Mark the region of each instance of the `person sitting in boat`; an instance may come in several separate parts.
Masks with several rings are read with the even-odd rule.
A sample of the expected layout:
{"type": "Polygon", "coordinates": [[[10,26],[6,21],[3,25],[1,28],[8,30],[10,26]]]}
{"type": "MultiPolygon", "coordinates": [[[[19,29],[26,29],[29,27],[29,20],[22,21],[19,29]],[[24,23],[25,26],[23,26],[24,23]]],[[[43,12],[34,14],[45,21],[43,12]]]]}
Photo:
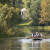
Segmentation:
{"type": "Polygon", "coordinates": [[[32,32],[32,38],[34,36],[32,32]]]}
{"type": "Polygon", "coordinates": [[[37,33],[33,36],[36,37],[42,37],[42,34],[38,32],[35,32],[37,33]]]}

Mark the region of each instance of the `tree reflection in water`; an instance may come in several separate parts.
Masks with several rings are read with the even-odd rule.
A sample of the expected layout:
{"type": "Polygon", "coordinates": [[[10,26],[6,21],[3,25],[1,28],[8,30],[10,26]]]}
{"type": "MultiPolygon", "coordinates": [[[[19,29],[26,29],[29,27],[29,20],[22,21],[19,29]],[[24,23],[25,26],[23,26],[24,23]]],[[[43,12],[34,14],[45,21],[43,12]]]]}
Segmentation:
{"type": "Polygon", "coordinates": [[[27,39],[21,38],[23,39],[19,38],[7,38],[5,39],[0,39],[0,50],[49,50],[50,48],[50,39],[37,40],[35,41],[31,39],[27,39]]]}
{"type": "MultiPolygon", "coordinates": [[[[4,38],[0,39],[0,50],[50,50],[50,34],[49,35],[50,31],[48,32],[49,31],[45,32],[47,31],[41,33],[46,37],[49,38],[49,39],[37,40],[35,41],[31,39],[25,39],[23,36],[22,38],[20,37],[16,38],[18,37],[6,38],[7,39],[4,38]]],[[[33,30],[33,32],[34,32],[34,31],[33,30]]],[[[35,32],[36,32],[36,31],[35,30],[35,32]]]]}
{"type": "Polygon", "coordinates": [[[40,50],[50,50],[50,42],[46,42],[42,43],[42,49],[40,50]]]}
{"type": "Polygon", "coordinates": [[[32,50],[41,50],[41,40],[38,40],[34,41],[33,39],[32,44],[32,50]]]}

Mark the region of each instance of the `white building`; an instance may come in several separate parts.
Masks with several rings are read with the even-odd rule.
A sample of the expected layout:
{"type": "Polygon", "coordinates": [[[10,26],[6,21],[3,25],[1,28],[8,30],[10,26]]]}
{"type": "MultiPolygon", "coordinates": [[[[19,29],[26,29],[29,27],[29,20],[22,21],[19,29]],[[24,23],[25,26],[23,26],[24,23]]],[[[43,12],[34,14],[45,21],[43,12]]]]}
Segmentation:
{"type": "Polygon", "coordinates": [[[28,17],[27,16],[27,10],[28,9],[24,8],[21,10],[21,14],[22,18],[28,17]]]}

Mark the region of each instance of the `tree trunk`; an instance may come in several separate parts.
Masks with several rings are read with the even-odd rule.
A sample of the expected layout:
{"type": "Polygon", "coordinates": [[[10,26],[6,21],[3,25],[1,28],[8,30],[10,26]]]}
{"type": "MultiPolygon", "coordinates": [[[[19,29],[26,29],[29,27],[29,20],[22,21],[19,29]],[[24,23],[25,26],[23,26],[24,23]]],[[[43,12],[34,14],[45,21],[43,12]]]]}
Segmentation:
{"type": "Polygon", "coordinates": [[[15,0],[13,0],[13,7],[15,7],[15,0]]]}

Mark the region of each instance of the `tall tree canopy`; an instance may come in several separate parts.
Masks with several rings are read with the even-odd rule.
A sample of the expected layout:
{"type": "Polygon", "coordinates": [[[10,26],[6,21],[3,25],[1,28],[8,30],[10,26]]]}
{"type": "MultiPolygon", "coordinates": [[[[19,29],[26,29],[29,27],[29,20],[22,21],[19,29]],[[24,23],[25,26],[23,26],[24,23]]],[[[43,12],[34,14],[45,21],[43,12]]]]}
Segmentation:
{"type": "Polygon", "coordinates": [[[10,5],[12,1],[13,0],[0,0],[0,3],[5,4],[6,4],[6,3],[10,5]]]}
{"type": "Polygon", "coordinates": [[[9,7],[7,4],[2,5],[1,3],[0,6],[0,33],[3,34],[1,33],[5,34],[3,33],[7,34],[7,33],[12,35],[14,32],[13,31],[13,27],[17,25],[17,24],[21,22],[21,15],[19,15],[21,10],[20,8],[9,7]]]}
{"type": "Polygon", "coordinates": [[[50,14],[49,16],[50,12],[49,14],[50,10],[50,1],[48,0],[42,0],[41,6],[41,10],[42,9],[40,14],[41,16],[40,20],[39,18],[40,22],[38,23],[48,25],[50,23],[48,23],[50,20],[50,14]]]}
{"type": "Polygon", "coordinates": [[[41,7],[40,6],[41,1],[39,0],[31,0],[30,11],[30,15],[33,20],[33,25],[38,25],[39,24],[39,20],[40,14],[39,15],[41,7]]]}

